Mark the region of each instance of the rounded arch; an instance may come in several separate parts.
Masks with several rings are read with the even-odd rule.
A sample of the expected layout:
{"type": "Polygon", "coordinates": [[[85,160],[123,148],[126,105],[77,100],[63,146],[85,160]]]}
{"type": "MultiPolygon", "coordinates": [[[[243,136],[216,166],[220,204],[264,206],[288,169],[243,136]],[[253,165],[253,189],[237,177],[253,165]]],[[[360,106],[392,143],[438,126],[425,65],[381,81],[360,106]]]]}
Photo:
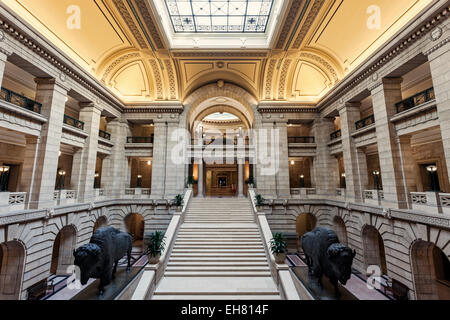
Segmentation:
{"type": "Polygon", "coordinates": [[[73,250],[75,249],[77,241],[77,228],[73,225],[67,225],[60,229],[54,241],[52,253],[52,257],[50,269],[50,273],[53,274],[64,275],[69,273],[67,271],[69,266],[73,264],[74,257],[73,256],[73,250]]]}
{"type": "Polygon", "coordinates": [[[240,87],[230,83],[224,83],[219,85],[219,83],[214,83],[202,87],[193,92],[185,99],[183,103],[185,107],[185,119],[187,128],[192,128],[194,122],[205,110],[218,105],[230,107],[230,109],[234,109],[236,113],[240,114],[245,117],[250,127],[254,127],[255,117],[258,116],[257,109],[258,102],[254,96],[240,87]]]}
{"type": "Polygon", "coordinates": [[[348,246],[348,238],[346,226],[344,221],[342,217],[338,216],[335,216],[333,219],[333,228],[337,235],[340,242],[341,243],[347,246],[348,246]]]}
{"type": "Polygon", "coordinates": [[[0,300],[19,300],[21,297],[21,291],[24,272],[26,249],[22,242],[16,240],[5,242],[0,244],[0,300]]]}
{"type": "Polygon", "coordinates": [[[412,243],[410,251],[410,255],[416,299],[421,300],[450,300],[450,261],[446,254],[437,246],[431,242],[421,240],[417,240],[412,243]]]}
{"type": "Polygon", "coordinates": [[[234,115],[242,121],[248,130],[251,126],[251,125],[245,115],[237,109],[226,105],[213,105],[199,113],[192,123],[192,125],[190,129],[192,133],[196,128],[198,123],[199,123],[206,117],[211,114],[216,113],[229,113],[234,115]]]}
{"type": "Polygon", "coordinates": [[[108,221],[106,217],[107,216],[99,216],[96,220],[93,227],[93,232],[94,232],[98,229],[102,227],[104,227],[108,225],[108,221]]]}
{"type": "Polygon", "coordinates": [[[370,225],[366,225],[362,227],[361,235],[363,242],[364,261],[366,268],[371,265],[375,265],[379,266],[382,274],[387,274],[387,267],[385,251],[384,242],[382,237],[380,233],[374,226],[370,225]]]}
{"type": "Polygon", "coordinates": [[[142,215],[138,213],[129,213],[124,219],[125,231],[132,235],[133,239],[133,246],[137,247],[141,247],[143,245],[145,225],[145,221],[143,215],[142,215]]]}
{"type": "Polygon", "coordinates": [[[313,214],[309,213],[303,213],[299,215],[298,216],[296,220],[296,231],[299,238],[304,235],[304,234],[313,230],[314,230],[317,224],[317,219],[313,214]]]}

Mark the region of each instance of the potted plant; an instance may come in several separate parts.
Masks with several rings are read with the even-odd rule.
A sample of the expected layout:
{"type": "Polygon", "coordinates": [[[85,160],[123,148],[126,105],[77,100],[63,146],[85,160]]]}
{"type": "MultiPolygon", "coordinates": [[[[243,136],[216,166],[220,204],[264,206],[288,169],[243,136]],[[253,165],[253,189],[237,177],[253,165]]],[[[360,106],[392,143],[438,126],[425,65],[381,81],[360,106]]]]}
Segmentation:
{"type": "Polygon", "coordinates": [[[257,194],[255,197],[255,201],[257,210],[258,212],[262,212],[264,211],[263,207],[265,199],[261,196],[263,195],[257,194]]]}
{"type": "Polygon", "coordinates": [[[250,178],[245,181],[245,182],[248,186],[248,188],[253,188],[254,186],[254,181],[253,177],[248,177],[250,178]]]}
{"type": "Polygon", "coordinates": [[[286,259],[287,245],[287,243],[281,233],[275,233],[271,241],[271,252],[274,254],[275,258],[275,262],[278,264],[284,264],[286,259]]]}
{"type": "Polygon", "coordinates": [[[184,196],[180,194],[179,194],[177,195],[176,195],[174,200],[172,200],[172,203],[175,207],[176,205],[176,211],[181,213],[184,202],[184,196]]]}
{"type": "Polygon", "coordinates": [[[160,231],[155,231],[155,232],[151,234],[149,238],[149,242],[147,250],[148,260],[150,264],[156,264],[160,261],[161,253],[164,251],[165,247],[165,233],[160,231]]]}
{"type": "Polygon", "coordinates": [[[187,180],[187,186],[190,190],[192,188],[195,182],[195,181],[193,176],[189,176],[187,180]]]}

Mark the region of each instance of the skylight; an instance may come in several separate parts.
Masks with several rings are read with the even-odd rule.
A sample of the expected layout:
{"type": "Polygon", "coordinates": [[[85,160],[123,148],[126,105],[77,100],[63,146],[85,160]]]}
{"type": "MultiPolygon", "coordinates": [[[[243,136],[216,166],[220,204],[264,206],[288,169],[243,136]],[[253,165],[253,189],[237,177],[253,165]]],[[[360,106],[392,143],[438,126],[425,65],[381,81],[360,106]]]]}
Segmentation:
{"type": "Polygon", "coordinates": [[[240,120],[238,117],[232,114],[224,112],[225,113],[215,113],[211,114],[204,118],[204,120],[209,121],[236,121],[240,120]]]}
{"type": "Polygon", "coordinates": [[[273,5],[273,0],[165,0],[165,1],[175,33],[265,33],[272,9],[273,5]]]}

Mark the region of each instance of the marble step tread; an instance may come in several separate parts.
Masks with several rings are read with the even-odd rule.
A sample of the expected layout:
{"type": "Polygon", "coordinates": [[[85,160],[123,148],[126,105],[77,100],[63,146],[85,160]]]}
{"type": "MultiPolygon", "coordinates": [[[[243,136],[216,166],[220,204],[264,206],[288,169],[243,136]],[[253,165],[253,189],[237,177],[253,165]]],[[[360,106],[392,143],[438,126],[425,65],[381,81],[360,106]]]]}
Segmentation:
{"type": "Polygon", "coordinates": [[[271,277],[271,271],[253,271],[255,270],[247,271],[212,271],[214,270],[208,271],[204,270],[200,272],[194,271],[188,272],[190,271],[168,271],[166,270],[164,274],[165,277],[247,277],[251,276],[252,277],[271,277]]]}
{"type": "Polygon", "coordinates": [[[264,266],[201,266],[203,267],[195,266],[181,266],[167,265],[166,272],[174,271],[185,272],[200,272],[198,273],[207,272],[223,272],[246,271],[250,272],[251,271],[270,271],[268,265],[264,266]]]}
{"type": "Polygon", "coordinates": [[[223,294],[219,295],[171,295],[154,295],[151,300],[244,300],[248,301],[259,300],[281,300],[281,295],[237,295],[231,294],[227,295],[223,294]]]}
{"type": "Polygon", "coordinates": [[[267,261],[244,261],[240,260],[230,261],[207,261],[203,260],[197,261],[193,260],[189,261],[177,261],[170,259],[168,263],[168,266],[193,267],[201,267],[205,266],[205,267],[228,266],[242,266],[240,267],[246,266],[250,267],[255,266],[263,266],[267,267],[268,265],[267,261]]]}
{"type": "Polygon", "coordinates": [[[238,258],[246,259],[253,258],[262,257],[266,258],[266,255],[264,251],[258,252],[241,253],[237,252],[205,252],[201,253],[195,252],[189,252],[183,251],[185,252],[175,252],[174,251],[170,258],[180,257],[184,257],[207,258],[212,258],[210,257],[219,258],[227,258],[225,257],[235,258],[240,257],[238,258]]]}
{"type": "Polygon", "coordinates": [[[180,262],[181,263],[185,262],[188,263],[203,263],[201,262],[208,263],[210,262],[215,263],[233,263],[237,262],[254,263],[258,262],[259,263],[267,263],[266,257],[260,257],[248,256],[244,259],[243,257],[229,256],[207,257],[202,256],[194,257],[182,257],[176,256],[170,258],[169,263],[173,262],[176,263],[180,262]]]}

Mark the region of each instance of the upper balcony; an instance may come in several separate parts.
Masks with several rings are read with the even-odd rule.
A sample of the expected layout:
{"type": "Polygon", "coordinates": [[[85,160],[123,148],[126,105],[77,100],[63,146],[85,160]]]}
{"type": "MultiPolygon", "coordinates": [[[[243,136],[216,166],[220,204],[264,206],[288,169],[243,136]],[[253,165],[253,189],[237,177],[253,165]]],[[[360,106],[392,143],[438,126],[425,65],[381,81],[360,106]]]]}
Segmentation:
{"type": "Polygon", "coordinates": [[[129,136],[126,141],[125,148],[125,155],[128,157],[153,157],[153,153],[154,133],[149,136],[129,136]]]}
{"type": "Polygon", "coordinates": [[[28,110],[36,113],[41,114],[42,104],[39,103],[24,96],[3,87],[1,87],[0,98],[0,99],[11,103],[15,105],[28,110]]]}
{"type": "Polygon", "coordinates": [[[316,156],[316,151],[317,145],[315,142],[315,136],[292,136],[288,137],[289,157],[301,157],[316,156]]]}

